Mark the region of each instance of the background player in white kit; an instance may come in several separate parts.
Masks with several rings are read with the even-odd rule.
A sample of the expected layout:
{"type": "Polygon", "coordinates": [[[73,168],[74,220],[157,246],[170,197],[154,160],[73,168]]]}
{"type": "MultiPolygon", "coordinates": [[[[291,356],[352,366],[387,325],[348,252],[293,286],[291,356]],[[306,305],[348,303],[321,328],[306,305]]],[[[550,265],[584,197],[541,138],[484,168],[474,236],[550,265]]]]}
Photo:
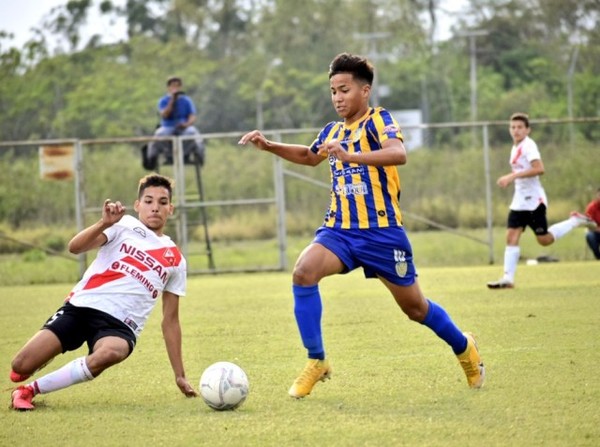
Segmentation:
{"type": "Polygon", "coordinates": [[[513,288],[516,270],[520,255],[519,239],[528,225],[533,230],[540,245],[547,246],[580,225],[588,225],[591,221],[584,214],[572,212],[570,218],[548,227],[546,216],[547,198],[539,177],[544,173],[544,166],[536,143],[529,137],[530,129],[528,116],[523,113],[515,113],[510,118],[509,131],[513,141],[509,163],[512,169],[511,173],[501,176],[496,183],[502,188],[507,188],[513,181],[515,186],[513,198],[510,207],[507,224],[506,243],[504,258],[504,276],[498,281],[488,282],[487,286],[492,289],[507,288],[513,288]]]}
{"type": "Polygon", "coordinates": [[[32,400],[38,394],[45,394],[93,379],[106,369],[126,359],[134,349],[137,338],[161,293],[163,302],[162,332],[177,385],[182,393],[189,397],[198,395],[186,378],[182,357],[181,330],[179,319],[179,297],[185,295],[186,283],[186,261],[170,238],[163,234],[163,228],[173,211],[171,179],[151,173],[140,180],[134,208],[138,215],[138,219],[125,214],[125,207],[118,201],[105,200],[100,220],[77,234],[69,243],[69,251],[76,254],[99,248],[97,256],[80,281],[66,298],[65,303],[24,346],[13,359],[10,377],[13,382],[24,381],[59,354],[77,349],[86,341],[90,354],[74,360],[60,368],[14,390],[12,394],[12,408],[22,411],[35,409],[32,400]]]}

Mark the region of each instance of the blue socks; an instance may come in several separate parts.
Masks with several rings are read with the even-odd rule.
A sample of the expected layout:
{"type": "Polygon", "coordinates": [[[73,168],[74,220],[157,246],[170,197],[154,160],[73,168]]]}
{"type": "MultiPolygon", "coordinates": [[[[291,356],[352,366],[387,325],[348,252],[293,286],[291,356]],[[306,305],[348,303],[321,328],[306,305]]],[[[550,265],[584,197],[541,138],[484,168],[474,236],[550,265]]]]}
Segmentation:
{"type": "Polygon", "coordinates": [[[306,286],[302,286],[293,284],[294,308],[294,312],[302,341],[304,346],[308,352],[308,357],[312,359],[325,359],[325,354],[323,344],[321,328],[322,304],[320,294],[318,289],[318,285],[306,286]]]}
{"type": "Polygon", "coordinates": [[[445,310],[440,306],[428,299],[429,308],[426,318],[420,323],[430,328],[437,335],[447,343],[449,344],[456,355],[463,353],[466,349],[467,345],[467,339],[451,319],[445,310]]]}
{"type": "MultiPolygon", "coordinates": [[[[321,328],[322,306],[318,285],[307,286],[293,285],[294,307],[294,312],[297,324],[304,347],[308,350],[308,358],[321,360],[325,358],[321,328]]],[[[463,353],[467,347],[467,339],[441,306],[428,299],[429,307],[427,315],[421,323],[429,328],[449,345],[456,355],[463,353]]]]}

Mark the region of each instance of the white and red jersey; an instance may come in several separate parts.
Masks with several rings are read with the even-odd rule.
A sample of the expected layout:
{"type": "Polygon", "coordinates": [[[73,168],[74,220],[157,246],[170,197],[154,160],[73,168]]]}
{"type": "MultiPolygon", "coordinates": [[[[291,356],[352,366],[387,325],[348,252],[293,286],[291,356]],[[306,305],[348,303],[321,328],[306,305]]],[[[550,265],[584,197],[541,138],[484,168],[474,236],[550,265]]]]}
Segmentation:
{"type": "Polygon", "coordinates": [[[124,215],[120,221],[104,231],[108,240],[99,250],[96,258],[86,271],[83,277],[66,298],[72,305],[92,308],[105,312],[122,321],[138,336],[142,330],[149,315],[163,291],[167,291],[179,296],[184,296],[186,289],[186,260],[171,239],[166,235],[158,236],[135,217],[124,215]]]}
{"type": "MultiPolygon", "coordinates": [[[[533,177],[519,178],[514,179],[514,193],[512,201],[510,205],[510,210],[521,211],[533,211],[542,203],[547,206],[547,197],[538,175],[533,177]]],[[[530,137],[525,137],[521,142],[511,148],[510,163],[513,172],[521,172],[532,168],[531,162],[535,160],[541,160],[541,156],[536,143],[530,137]]]]}

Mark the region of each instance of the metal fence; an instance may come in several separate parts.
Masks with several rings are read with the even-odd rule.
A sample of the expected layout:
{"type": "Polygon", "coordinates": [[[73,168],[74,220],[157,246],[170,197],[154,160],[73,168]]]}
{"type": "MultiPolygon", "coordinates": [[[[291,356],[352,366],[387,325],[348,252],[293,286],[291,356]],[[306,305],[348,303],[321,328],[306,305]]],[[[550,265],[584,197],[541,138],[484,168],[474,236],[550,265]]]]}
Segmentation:
{"type": "MultiPolygon", "coordinates": [[[[130,146],[137,147],[154,140],[170,141],[173,148],[173,166],[159,166],[175,180],[174,201],[176,212],[172,221],[174,238],[187,258],[193,260],[189,263],[190,273],[216,273],[238,271],[286,270],[288,266],[288,246],[286,214],[286,184],[293,179],[320,188],[328,189],[330,185],[324,177],[312,177],[293,169],[278,157],[273,157],[272,170],[269,174],[272,178],[272,193],[264,196],[253,196],[249,186],[247,197],[227,197],[225,182],[210,192],[212,197],[206,198],[204,178],[211,170],[215,163],[231,163],[231,180],[235,180],[241,170],[251,170],[252,161],[248,158],[244,160],[241,152],[233,154],[232,149],[215,149],[221,142],[223,147],[234,147],[242,132],[203,134],[204,140],[208,143],[207,160],[206,166],[193,165],[192,169],[184,160],[183,142],[194,137],[148,137],[19,141],[0,142],[0,153],[8,149],[15,150],[70,145],[74,148],[73,181],[76,226],[80,230],[86,226],[90,216],[98,217],[104,197],[90,197],[88,185],[92,182],[101,182],[107,185],[126,184],[130,190],[143,172],[140,167],[124,166],[116,172],[103,172],[103,156],[110,152],[114,156],[114,151],[102,151],[106,147],[130,146]],[[232,267],[216,261],[205,211],[227,207],[261,207],[261,213],[271,213],[276,237],[263,246],[251,247],[257,257],[265,250],[275,250],[277,254],[272,260],[258,262],[254,265],[232,267]],[[201,230],[202,243],[193,243],[190,236],[192,226],[195,231],[201,230]]],[[[414,221],[425,222],[428,226],[452,233],[481,245],[487,250],[489,264],[494,262],[492,191],[493,183],[490,166],[490,135],[501,127],[505,133],[507,123],[503,122],[493,122],[428,124],[413,126],[402,126],[404,131],[423,131],[424,150],[433,147],[442,140],[455,137],[458,132],[463,141],[471,139],[470,144],[481,149],[481,169],[484,179],[481,191],[486,206],[486,237],[478,238],[445,224],[412,212],[404,207],[404,214],[414,221]],[[444,133],[442,138],[437,132],[444,133]]],[[[267,137],[277,141],[283,141],[297,138],[308,143],[320,129],[286,129],[264,131],[267,137]]],[[[571,133],[575,124],[598,125],[600,117],[568,120],[533,120],[532,124],[538,126],[568,125],[571,133]]],[[[85,254],[78,257],[81,273],[85,270],[88,261],[85,254]]],[[[263,172],[251,173],[247,175],[268,175],[263,172]]],[[[572,141],[572,135],[566,139],[572,141]]]]}

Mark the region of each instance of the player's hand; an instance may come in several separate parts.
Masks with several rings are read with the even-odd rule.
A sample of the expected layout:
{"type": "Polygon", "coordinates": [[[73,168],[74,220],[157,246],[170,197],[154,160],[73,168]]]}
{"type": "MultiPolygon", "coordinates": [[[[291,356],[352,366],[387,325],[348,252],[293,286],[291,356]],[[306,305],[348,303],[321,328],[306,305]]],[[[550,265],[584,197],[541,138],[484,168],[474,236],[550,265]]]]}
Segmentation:
{"type": "Polygon", "coordinates": [[[250,142],[258,148],[264,150],[268,148],[269,142],[259,130],[254,130],[249,132],[242,136],[238,142],[241,145],[245,145],[250,142]]]}
{"type": "Polygon", "coordinates": [[[321,145],[318,148],[317,154],[324,156],[333,156],[337,159],[343,162],[349,161],[350,156],[337,139],[332,139],[332,140],[321,145]]]}
{"type": "Polygon", "coordinates": [[[196,397],[199,395],[198,394],[189,383],[187,379],[184,377],[177,377],[176,380],[177,385],[182,393],[187,397],[196,397]]]}
{"type": "Polygon", "coordinates": [[[512,174],[506,174],[508,175],[501,176],[497,181],[497,185],[501,187],[501,188],[505,188],[510,185],[510,184],[513,180],[514,179],[512,174]]]}
{"type": "Polygon", "coordinates": [[[105,224],[111,225],[119,221],[124,215],[126,211],[126,207],[122,205],[120,201],[113,202],[109,199],[106,199],[103,206],[102,215],[102,220],[105,224]]]}

